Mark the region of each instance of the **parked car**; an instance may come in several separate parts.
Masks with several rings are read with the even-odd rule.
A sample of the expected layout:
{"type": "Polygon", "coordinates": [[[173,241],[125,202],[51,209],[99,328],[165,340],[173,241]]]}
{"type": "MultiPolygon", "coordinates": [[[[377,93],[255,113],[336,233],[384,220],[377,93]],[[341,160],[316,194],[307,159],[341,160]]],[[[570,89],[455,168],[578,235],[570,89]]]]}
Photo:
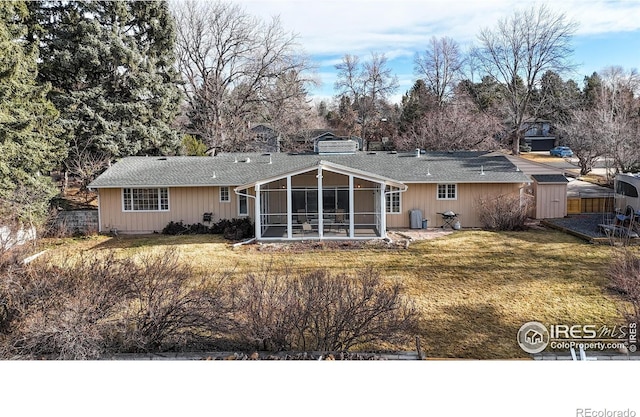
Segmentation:
{"type": "Polygon", "coordinates": [[[551,156],[562,157],[571,157],[573,156],[573,152],[569,147],[563,146],[558,146],[556,147],[555,147],[550,150],[550,154],[551,156]]]}
{"type": "Polygon", "coordinates": [[[519,149],[521,153],[531,152],[532,150],[531,146],[527,144],[520,144],[519,149]]]}

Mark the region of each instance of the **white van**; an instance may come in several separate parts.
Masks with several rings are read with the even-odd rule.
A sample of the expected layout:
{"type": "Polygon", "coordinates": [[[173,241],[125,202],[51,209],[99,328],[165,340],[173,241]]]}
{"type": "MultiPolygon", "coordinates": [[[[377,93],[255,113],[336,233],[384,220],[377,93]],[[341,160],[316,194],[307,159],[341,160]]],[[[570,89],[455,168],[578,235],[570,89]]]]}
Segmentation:
{"type": "Polygon", "coordinates": [[[622,174],[617,174],[614,180],[614,185],[615,195],[614,193],[615,209],[617,213],[624,213],[629,205],[632,207],[634,212],[640,211],[640,199],[639,195],[640,189],[640,173],[620,173],[622,174]]]}

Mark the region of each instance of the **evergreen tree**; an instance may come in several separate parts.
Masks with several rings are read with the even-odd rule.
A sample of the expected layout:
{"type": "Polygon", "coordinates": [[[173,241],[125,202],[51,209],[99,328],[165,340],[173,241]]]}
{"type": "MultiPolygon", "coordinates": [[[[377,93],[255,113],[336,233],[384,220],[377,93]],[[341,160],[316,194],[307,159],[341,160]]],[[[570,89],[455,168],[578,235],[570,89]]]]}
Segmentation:
{"type": "Polygon", "coordinates": [[[402,111],[400,117],[400,124],[399,129],[401,133],[407,132],[412,125],[417,121],[418,121],[431,109],[432,109],[438,105],[438,100],[428,89],[424,80],[418,79],[413,86],[402,98],[402,111]]]}
{"type": "Polygon", "coordinates": [[[0,220],[5,223],[22,222],[33,223],[41,220],[46,213],[49,201],[56,193],[56,189],[48,173],[66,156],[64,143],[57,138],[56,121],[58,113],[53,105],[46,97],[49,85],[38,85],[36,81],[38,50],[35,44],[26,42],[28,10],[25,2],[0,2],[0,220]]]}
{"type": "MultiPolygon", "coordinates": [[[[175,38],[175,26],[165,1],[97,1],[75,2],[30,2],[36,20],[32,24],[32,39],[42,44],[42,58],[39,80],[52,83],[51,99],[60,111],[66,139],[73,149],[89,149],[95,154],[107,155],[107,159],[130,155],[179,153],[181,146],[181,137],[171,126],[178,114],[180,102],[179,76],[174,67],[173,45],[175,38]]],[[[72,152],[70,158],[79,158],[72,152]]]]}
{"type": "Polygon", "coordinates": [[[552,71],[547,71],[541,78],[540,88],[533,94],[532,99],[533,116],[539,119],[549,120],[555,125],[567,124],[570,120],[572,111],[579,107],[581,99],[581,93],[579,88],[573,80],[563,81],[559,74],[552,71]]]}
{"type": "Polygon", "coordinates": [[[466,93],[473,101],[479,110],[483,112],[496,112],[505,100],[505,91],[504,87],[489,76],[482,77],[481,83],[474,83],[469,80],[464,80],[459,84],[458,88],[466,92],[466,93]]]}
{"type": "Polygon", "coordinates": [[[599,99],[599,96],[603,88],[603,84],[602,79],[598,73],[594,72],[591,76],[584,76],[584,84],[582,93],[583,105],[586,109],[592,109],[596,107],[599,99]]]}
{"type": "Polygon", "coordinates": [[[187,134],[183,136],[182,143],[183,149],[182,154],[189,156],[205,156],[206,154],[207,148],[205,144],[194,136],[187,134]]]}

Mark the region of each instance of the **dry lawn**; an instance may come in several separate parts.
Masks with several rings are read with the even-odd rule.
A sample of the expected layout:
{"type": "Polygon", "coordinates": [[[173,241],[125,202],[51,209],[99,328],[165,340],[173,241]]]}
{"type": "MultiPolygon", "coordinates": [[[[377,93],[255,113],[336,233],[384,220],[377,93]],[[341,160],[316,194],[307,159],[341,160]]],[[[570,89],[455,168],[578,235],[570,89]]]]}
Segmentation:
{"type": "MultiPolygon", "coordinates": [[[[516,335],[522,323],[534,320],[547,324],[622,324],[619,299],[607,290],[605,273],[613,248],[590,245],[557,231],[534,230],[525,232],[496,233],[480,231],[463,231],[441,238],[411,243],[408,249],[392,249],[371,245],[354,248],[320,243],[269,245],[253,244],[234,248],[217,236],[165,236],[161,235],[114,238],[102,237],[48,242],[52,252],[64,256],[86,250],[97,253],[111,248],[124,256],[150,251],[160,253],[168,247],[178,248],[184,260],[203,273],[234,271],[239,276],[248,271],[262,271],[265,267],[301,270],[325,268],[337,273],[373,266],[388,279],[400,281],[405,287],[406,294],[414,301],[422,314],[419,335],[425,354],[431,357],[493,359],[522,358],[529,357],[517,346],[516,335]]],[[[383,346],[377,349],[400,350],[415,350],[415,345],[383,346]]]]}

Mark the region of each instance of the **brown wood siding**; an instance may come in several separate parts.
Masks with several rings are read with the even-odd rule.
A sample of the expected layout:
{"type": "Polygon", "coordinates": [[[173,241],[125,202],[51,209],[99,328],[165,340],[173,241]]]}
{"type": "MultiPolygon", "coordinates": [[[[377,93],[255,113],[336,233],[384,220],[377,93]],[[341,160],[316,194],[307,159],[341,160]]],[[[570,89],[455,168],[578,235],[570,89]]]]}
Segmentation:
{"type": "Polygon", "coordinates": [[[457,184],[457,200],[437,200],[437,184],[408,184],[408,190],[401,194],[401,214],[387,214],[387,228],[406,228],[410,227],[409,211],[415,209],[421,210],[424,218],[428,219],[428,228],[440,227],[443,223],[440,213],[451,210],[459,215],[458,219],[463,227],[481,227],[478,212],[477,202],[480,198],[505,194],[512,194],[519,195],[521,184],[503,184],[477,183],[473,184],[457,184]]]}
{"type": "MultiPolygon", "coordinates": [[[[122,189],[99,189],[100,198],[101,230],[106,231],[113,229],[126,233],[146,233],[159,232],[171,221],[182,221],[187,224],[202,222],[202,213],[213,212],[213,222],[225,218],[229,219],[238,217],[238,197],[233,191],[233,187],[229,187],[230,202],[220,203],[219,198],[219,187],[181,187],[169,189],[169,212],[122,212],[122,189]]],[[[442,225],[441,216],[437,213],[451,210],[459,214],[459,220],[463,227],[481,227],[477,213],[477,202],[480,197],[494,196],[511,193],[519,194],[520,184],[457,184],[457,200],[437,200],[436,196],[437,188],[436,184],[408,184],[408,190],[401,194],[401,214],[387,214],[387,228],[409,228],[409,210],[422,209],[423,217],[429,219],[429,227],[438,227],[442,225]]],[[[356,212],[368,212],[374,210],[373,190],[359,190],[355,188],[354,204],[356,212]]],[[[272,211],[286,209],[285,200],[279,194],[273,201],[278,207],[271,207],[272,211]]],[[[317,184],[307,178],[294,177],[299,186],[303,183],[313,186],[317,184]]],[[[253,217],[254,207],[254,198],[249,198],[249,217],[253,217]]],[[[360,183],[363,188],[371,186],[370,182],[354,178],[354,183],[360,183]]],[[[343,184],[344,176],[337,175],[334,184],[343,184]]],[[[249,194],[254,194],[253,190],[249,190],[249,194]]]]}
{"type": "Polygon", "coordinates": [[[566,184],[534,184],[536,200],[536,219],[559,218],[565,217],[567,214],[567,188],[566,184]]]}
{"type": "MultiPolygon", "coordinates": [[[[100,231],[107,231],[116,228],[119,232],[130,233],[145,233],[160,232],[171,221],[181,221],[187,224],[201,223],[204,212],[213,212],[213,223],[224,218],[229,219],[238,217],[238,197],[233,191],[233,187],[229,187],[230,202],[220,202],[219,187],[182,187],[178,188],[169,188],[169,211],[163,212],[125,212],[122,208],[122,189],[99,189],[100,207],[100,231]]],[[[249,197],[249,215],[253,214],[254,201],[249,197]]]]}

